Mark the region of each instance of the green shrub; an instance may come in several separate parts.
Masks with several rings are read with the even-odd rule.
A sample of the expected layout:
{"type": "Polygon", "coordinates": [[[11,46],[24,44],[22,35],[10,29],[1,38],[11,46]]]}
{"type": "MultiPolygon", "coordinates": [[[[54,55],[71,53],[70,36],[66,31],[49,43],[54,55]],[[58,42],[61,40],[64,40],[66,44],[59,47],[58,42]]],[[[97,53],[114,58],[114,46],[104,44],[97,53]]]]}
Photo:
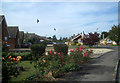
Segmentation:
{"type": "Polygon", "coordinates": [[[67,55],[68,51],[68,46],[65,44],[54,44],[54,48],[55,52],[59,52],[65,54],[63,55],[67,55]]]}
{"type": "Polygon", "coordinates": [[[18,74],[19,76],[19,71],[17,67],[17,63],[11,59],[13,58],[9,56],[12,56],[11,53],[4,52],[2,58],[2,82],[4,83],[5,81],[5,83],[9,81],[11,78],[11,77],[15,76],[13,77],[17,77],[18,74]],[[4,57],[3,58],[3,56],[4,56],[4,57]]]}
{"type": "Polygon", "coordinates": [[[33,57],[37,58],[41,56],[42,56],[45,51],[46,45],[42,44],[35,44],[31,46],[31,53],[33,57]]]}

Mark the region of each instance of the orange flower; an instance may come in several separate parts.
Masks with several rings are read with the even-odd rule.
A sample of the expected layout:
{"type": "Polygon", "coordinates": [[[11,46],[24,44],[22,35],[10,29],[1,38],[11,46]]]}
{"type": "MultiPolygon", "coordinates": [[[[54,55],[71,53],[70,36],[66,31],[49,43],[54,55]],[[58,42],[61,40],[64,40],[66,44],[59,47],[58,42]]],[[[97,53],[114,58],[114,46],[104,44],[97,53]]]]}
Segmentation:
{"type": "Polygon", "coordinates": [[[11,59],[15,61],[15,58],[13,58],[11,59]]]}
{"type": "Polygon", "coordinates": [[[44,63],[46,63],[46,60],[43,60],[44,63]]]}
{"type": "Polygon", "coordinates": [[[10,59],[12,57],[10,56],[7,58],[10,59]]]}

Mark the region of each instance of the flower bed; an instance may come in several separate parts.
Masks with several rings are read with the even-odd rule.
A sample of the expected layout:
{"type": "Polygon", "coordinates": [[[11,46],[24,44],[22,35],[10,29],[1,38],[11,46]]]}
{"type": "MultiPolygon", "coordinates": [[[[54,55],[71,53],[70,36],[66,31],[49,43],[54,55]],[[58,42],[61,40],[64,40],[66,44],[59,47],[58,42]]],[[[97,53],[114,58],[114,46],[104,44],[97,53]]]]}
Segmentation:
{"type": "Polygon", "coordinates": [[[38,69],[39,69],[38,78],[37,76],[33,76],[28,79],[27,77],[27,80],[31,80],[35,79],[33,80],[40,78],[47,78],[45,77],[49,78],[48,77],[54,80],[54,78],[59,77],[63,75],[65,75],[63,74],[70,71],[74,71],[79,69],[79,66],[88,61],[90,59],[89,55],[93,52],[90,50],[84,48],[86,47],[82,47],[82,46],[78,48],[76,48],[72,50],[71,51],[70,55],[64,55],[63,53],[57,52],[52,51],[52,50],[48,52],[48,55],[45,55],[41,57],[37,60],[30,63],[34,63],[34,67],[38,69]]]}

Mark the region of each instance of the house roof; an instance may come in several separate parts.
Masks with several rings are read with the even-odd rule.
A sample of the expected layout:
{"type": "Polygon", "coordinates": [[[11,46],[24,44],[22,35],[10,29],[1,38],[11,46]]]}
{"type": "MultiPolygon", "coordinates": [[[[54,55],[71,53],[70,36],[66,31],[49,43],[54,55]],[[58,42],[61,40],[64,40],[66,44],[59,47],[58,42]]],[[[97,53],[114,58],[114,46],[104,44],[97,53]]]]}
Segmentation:
{"type": "Polygon", "coordinates": [[[5,25],[9,36],[9,34],[10,34],[8,29],[6,20],[4,15],[0,15],[0,23],[1,25],[3,21],[5,21],[5,25]]]}
{"type": "Polygon", "coordinates": [[[19,37],[21,40],[24,36],[24,31],[19,31],[19,37]]]}
{"type": "Polygon", "coordinates": [[[8,26],[8,29],[10,38],[16,38],[17,34],[18,30],[19,32],[18,26],[8,26]]]}
{"type": "Polygon", "coordinates": [[[81,34],[77,34],[79,35],[75,36],[76,37],[70,40],[72,41],[77,40],[82,37],[81,34]]]}
{"type": "Polygon", "coordinates": [[[51,41],[51,40],[46,38],[42,36],[40,36],[34,33],[27,33],[23,34],[26,36],[23,37],[28,38],[26,37],[35,38],[39,38],[41,40],[51,41]]]}
{"type": "Polygon", "coordinates": [[[0,25],[4,19],[4,15],[0,15],[0,25]]]}
{"type": "Polygon", "coordinates": [[[109,37],[107,35],[107,37],[99,41],[103,42],[103,41],[108,39],[109,37]]]}

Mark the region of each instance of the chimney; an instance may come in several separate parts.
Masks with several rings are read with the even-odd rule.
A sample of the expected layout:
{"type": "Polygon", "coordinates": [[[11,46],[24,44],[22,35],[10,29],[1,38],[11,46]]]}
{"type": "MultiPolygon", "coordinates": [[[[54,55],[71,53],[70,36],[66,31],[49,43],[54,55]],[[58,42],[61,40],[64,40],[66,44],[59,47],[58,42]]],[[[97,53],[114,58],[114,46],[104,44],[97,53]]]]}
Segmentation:
{"type": "Polygon", "coordinates": [[[75,38],[75,34],[73,34],[73,38],[75,38]]]}
{"type": "Polygon", "coordinates": [[[103,35],[103,40],[104,38],[104,33],[103,35]]]}

